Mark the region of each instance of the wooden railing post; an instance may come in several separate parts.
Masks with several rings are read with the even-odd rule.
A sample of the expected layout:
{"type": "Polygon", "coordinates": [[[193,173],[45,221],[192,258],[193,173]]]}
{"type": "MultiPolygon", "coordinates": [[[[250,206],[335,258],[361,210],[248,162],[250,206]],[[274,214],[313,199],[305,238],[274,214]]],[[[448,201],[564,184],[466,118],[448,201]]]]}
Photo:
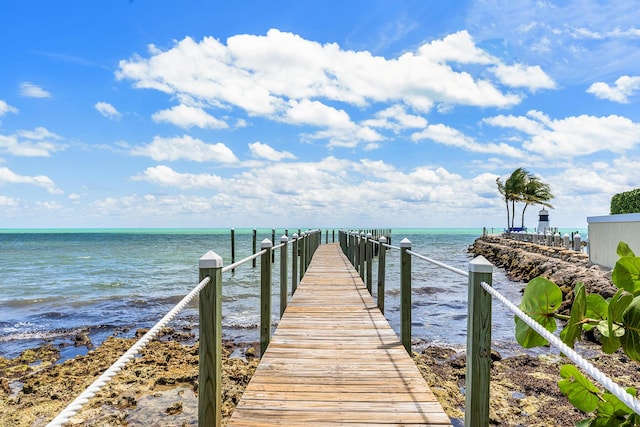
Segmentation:
{"type": "MultiPolygon", "coordinates": [[[[257,231],[254,227],[253,231],[252,242],[252,248],[253,250],[252,254],[256,254],[257,250],[257,231]]],[[[257,264],[257,260],[255,257],[252,261],[252,265],[254,269],[255,268],[257,264]]]]}
{"type": "Polygon", "coordinates": [[[302,232],[300,236],[301,241],[300,241],[299,245],[300,255],[300,259],[299,278],[301,282],[303,278],[306,271],[305,258],[306,254],[305,256],[306,237],[307,237],[305,232],[302,232]]]}
{"type": "Polygon", "coordinates": [[[210,276],[210,281],[199,294],[199,314],[200,318],[199,333],[199,386],[198,409],[198,425],[202,427],[207,426],[219,427],[221,423],[221,376],[222,368],[221,364],[222,348],[222,273],[223,259],[213,251],[208,251],[199,261],[199,282],[210,276]]]}
{"type": "Polygon", "coordinates": [[[365,233],[361,231],[359,239],[359,257],[358,261],[359,267],[359,274],[364,283],[365,277],[365,261],[366,253],[365,255],[366,250],[365,233]]]}
{"type": "Polygon", "coordinates": [[[298,261],[299,253],[298,243],[299,237],[297,233],[294,233],[292,236],[293,241],[292,248],[292,295],[294,294],[297,288],[298,280],[298,261]]]}
{"type": "MultiPolygon", "coordinates": [[[[272,230],[271,241],[274,245],[275,243],[275,231],[276,231],[273,227],[272,230]]],[[[272,251],[272,255],[271,262],[274,263],[275,263],[275,251],[272,251]]]]}
{"type": "Polygon", "coordinates": [[[358,238],[355,231],[353,231],[348,235],[351,237],[350,242],[351,243],[349,246],[351,249],[351,265],[353,265],[356,270],[360,267],[359,263],[358,262],[358,252],[360,252],[358,248],[359,248],[358,243],[358,238]]]}
{"type": "Polygon", "coordinates": [[[288,292],[287,279],[288,273],[287,268],[288,248],[288,238],[286,235],[282,235],[280,240],[282,244],[280,251],[280,317],[282,318],[287,305],[288,297],[288,292]]]}
{"type": "Polygon", "coordinates": [[[489,426],[489,397],[491,354],[491,306],[492,300],[491,295],[481,287],[480,283],[492,284],[492,264],[483,257],[479,255],[469,263],[468,296],[467,357],[466,361],[465,412],[465,427],[489,426]]]}
{"type": "MultiPolygon", "coordinates": [[[[233,228],[232,227],[230,231],[231,233],[231,264],[234,264],[235,262],[235,229],[233,228]]],[[[234,271],[236,270],[232,269],[232,273],[236,272],[234,271]]]]}
{"type": "Polygon", "coordinates": [[[366,249],[365,247],[366,253],[366,285],[368,290],[371,295],[373,295],[372,288],[372,276],[373,254],[373,249],[372,234],[368,233],[366,237],[366,249]]]}
{"type": "Polygon", "coordinates": [[[378,259],[378,266],[377,289],[377,306],[384,315],[385,282],[385,271],[386,253],[386,249],[383,245],[386,243],[386,239],[383,235],[379,238],[378,259]]]}
{"type": "Polygon", "coordinates": [[[260,358],[263,355],[270,341],[271,331],[271,289],[272,281],[271,272],[272,270],[271,255],[273,244],[267,237],[261,243],[261,250],[266,250],[264,254],[261,257],[261,313],[260,348],[260,358]]]}
{"type": "Polygon", "coordinates": [[[411,242],[406,237],[400,242],[401,254],[401,339],[402,343],[408,353],[411,354],[411,323],[412,319],[411,306],[411,256],[407,253],[411,248],[411,242]]]}

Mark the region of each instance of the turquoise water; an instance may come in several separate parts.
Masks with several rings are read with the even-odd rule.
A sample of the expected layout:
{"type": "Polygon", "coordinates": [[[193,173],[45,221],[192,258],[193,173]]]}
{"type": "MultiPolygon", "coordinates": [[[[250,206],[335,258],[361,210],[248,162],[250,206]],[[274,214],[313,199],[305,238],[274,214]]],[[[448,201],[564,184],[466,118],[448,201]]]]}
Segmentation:
{"type": "MultiPolygon", "coordinates": [[[[0,232],[0,356],[14,356],[23,350],[47,342],[66,344],[76,333],[88,333],[95,345],[113,333],[131,337],[137,328],[152,326],[198,283],[198,258],[209,250],[217,252],[228,266],[231,262],[230,229],[11,229],[0,232]]],[[[467,279],[415,258],[413,262],[413,334],[418,339],[439,344],[465,345],[467,279]]],[[[258,341],[260,269],[248,263],[223,276],[223,332],[226,338],[244,342],[258,341]]],[[[482,233],[482,229],[393,229],[392,245],[407,237],[412,243],[412,250],[464,270],[471,258],[466,248],[482,233]]],[[[399,253],[389,250],[387,260],[386,315],[395,331],[399,331],[399,253]]],[[[513,342],[513,318],[495,303],[493,337],[496,347],[510,347],[513,342]]],[[[235,229],[236,261],[252,254],[252,229],[235,229]]],[[[522,284],[510,282],[501,271],[495,270],[494,286],[515,302],[519,301],[522,284]]],[[[193,302],[169,325],[175,328],[198,328],[197,302],[193,302]]],[[[279,310],[279,264],[277,256],[273,271],[273,318],[275,326],[279,310]]],[[[257,229],[257,244],[265,238],[271,239],[272,229],[257,229]]],[[[276,240],[285,233],[285,229],[276,229],[276,240]]],[[[68,355],[79,350],[64,346],[68,355]]],[[[374,263],[374,284],[377,267],[374,263]]],[[[289,235],[298,230],[290,228],[289,235]]],[[[334,236],[329,232],[329,243],[334,236]]]]}

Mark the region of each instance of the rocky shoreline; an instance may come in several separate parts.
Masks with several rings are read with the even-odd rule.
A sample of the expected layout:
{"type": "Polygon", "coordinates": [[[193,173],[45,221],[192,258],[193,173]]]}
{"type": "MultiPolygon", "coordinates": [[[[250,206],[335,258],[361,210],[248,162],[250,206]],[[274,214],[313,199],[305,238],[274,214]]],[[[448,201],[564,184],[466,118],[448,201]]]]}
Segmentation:
{"type": "MultiPolygon", "coordinates": [[[[198,363],[198,345],[180,339],[181,334],[169,333],[174,338],[154,340],[116,376],[68,422],[68,426],[197,426],[198,363]]],[[[0,426],[44,426],[136,341],[112,337],[86,355],[58,363],[59,349],[50,345],[27,351],[15,359],[0,359],[2,386],[0,393],[0,426]]],[[[562,396],[557,387],[560,366],[568,361],[558,355],[522,355],[502,359],[495,351],[492,357],[490,424],[501,426],[568,426],[585,417],[562,396]]],[[[426,346],[412,355],[417,366],[455,426],[463,425],[465,371],[465,354],[445,347],[426,346]]],[[[256,368],[255,344],[238,348],[236,344],[227,341],[223,361],[223,425],[229,418],[256,368]],[[244,357],[228,357],[240,353],[244,357]]],[[[620,352],[612,355],[596,355],[589,360],[625,386],[635,385],[640,369],[620,352]]]]}
{"type": "MultiPolygon", "coordinates": [[[[140,356],[135,358],[69,421],[68,426],[197,426],[198,365],[198,343],[190,331],[165,330],[161,337],[149,343],[140,356]]],[[[0,426],[44,426],[135,342],[135,338],[110,337],[103,344],[84,355],[60,362],[60,348],[51,344],[27,351],[13,359],[0,358],[0,426]]],[[[526,354],[505,358],[494,352],[492,356],[490,424],[500,426],[568,426],[585,417],[558,391],[559,368],[569,360],[549,350],[543,355],[526,354]]],[[[484,235],[476,241],[470,251],[484,256],[517,280],[526,280],[541,275],[554,281],[564,290],[566,307],[570,306],[572,285],[583,280],[590,292],[597,292],[606,297],[613,295],[609,272],[589,264],[584,254],[571,254],[543,246],[484,235]]],[[[453,349],[414,342],[413,360],[456,427],[463,424],[465,373],[465,354],[453,349]]],[[[223,424],[229,418],[258,364],[255,357],[257,344],[226,342],[223,358],[223,424]]],[[[590,355],[590,361],[624,387],[637,386],[640,365],[632,362],[620,351],[610,355],[602,354],[594,345],[585,343],[582,350],[590,355]]],[[[79,343],[89,348],[91,342],[79,343]]]]}
{"type": "Polygon", "coordinates": [[[595,265],[590,264],[587,254],[558,247],[553,247],[527,242],[509,239],[493,235],[486,235],[477,239],[469,249],[472,254],[484,256],[497,267],[504,268],[509,278],[515,281],[528,281],[538,276],[546,278],[557,284],[563,292],[563,305],[560,311],[564,313],[570,308],[572,300],[572,291],[575,284],[579,282],[584,282],[587,293],[597,293],[606,298],[613,296],[617,290],[611,280],[611,270],[595,265]]]}

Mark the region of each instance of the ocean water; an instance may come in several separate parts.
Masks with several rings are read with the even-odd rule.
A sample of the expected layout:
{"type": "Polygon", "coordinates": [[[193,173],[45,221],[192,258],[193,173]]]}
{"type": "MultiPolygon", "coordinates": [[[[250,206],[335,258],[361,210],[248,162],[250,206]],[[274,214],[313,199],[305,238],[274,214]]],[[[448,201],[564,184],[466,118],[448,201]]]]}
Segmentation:
{"type": "MultiPolygon", "coordinates": [[[[67,344],[76,333],[87,333],[96,346],[110,335],[133,336],[137,328],[150,328],[198,283],[198,259],[209,250],[217,252],[228,266],[231,262],[230,229],[196,229],[21,230],[0,230],[0,356],[12,357],[24,350],[48,342],[62,345],[64,358],[87,351],[67,344]]],[[[418,259],[413,259],[413,337],[424,342],[463,348],[466,342],[467,279],[418,259]]],[[[252,269],[251,262],[223,275],[223,333],[226,338],[241,342],[259,341],[259,318],[260,270],[259,266],[252,269]]],[[[413,251],[466,271],[471,257],[466,248],[482,233],[482,229],[393,229],[392,244],[397,245],[402,238],[411,239],[413,251]]],[[[399,333],[399,251],[387,252],[385,314],[394,329],[399,333]]],[[[495,302],[493,312],[493,339],[495,349],[508,351],[515,348],[513,316],[495,302]]],[[[524,284],[509,281],[501,270],[494,269],[494,286],[514,303],[519,301],[524,284]]],[[[198,311],[196,299],[168,326],[197,332],[198,311]]],[[[235,261],[252,254],[252,229],[235,229],[235,261]]],[[[276,327],[279,311],[279,250],[273,268],[273,322],[276,327]]],[[[271,237],[271,229],[257,229],[257,242],[271,237]]],[[[285,229],[276,229],[276,241],[284,233],[285,229]]],[[[373,271],[375,289],[377,266],[376,260],[373,271]]],[[[334,241],[330,230],[328,242],[334,241]]]]}

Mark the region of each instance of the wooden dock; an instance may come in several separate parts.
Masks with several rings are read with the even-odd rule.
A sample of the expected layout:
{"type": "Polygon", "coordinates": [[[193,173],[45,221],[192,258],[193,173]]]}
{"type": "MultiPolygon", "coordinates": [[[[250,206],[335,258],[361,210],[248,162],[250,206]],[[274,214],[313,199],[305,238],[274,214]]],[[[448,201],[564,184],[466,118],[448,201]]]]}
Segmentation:
{"type": "Polygon", "coordinates": [[[377,307],[358,274],[336,244],[320,246],[288,306],[258,367],[229,422],[228,426],[249,426],[410,425],[433,426],[451,425],[450,421],[387,321],[377,307]]]}

